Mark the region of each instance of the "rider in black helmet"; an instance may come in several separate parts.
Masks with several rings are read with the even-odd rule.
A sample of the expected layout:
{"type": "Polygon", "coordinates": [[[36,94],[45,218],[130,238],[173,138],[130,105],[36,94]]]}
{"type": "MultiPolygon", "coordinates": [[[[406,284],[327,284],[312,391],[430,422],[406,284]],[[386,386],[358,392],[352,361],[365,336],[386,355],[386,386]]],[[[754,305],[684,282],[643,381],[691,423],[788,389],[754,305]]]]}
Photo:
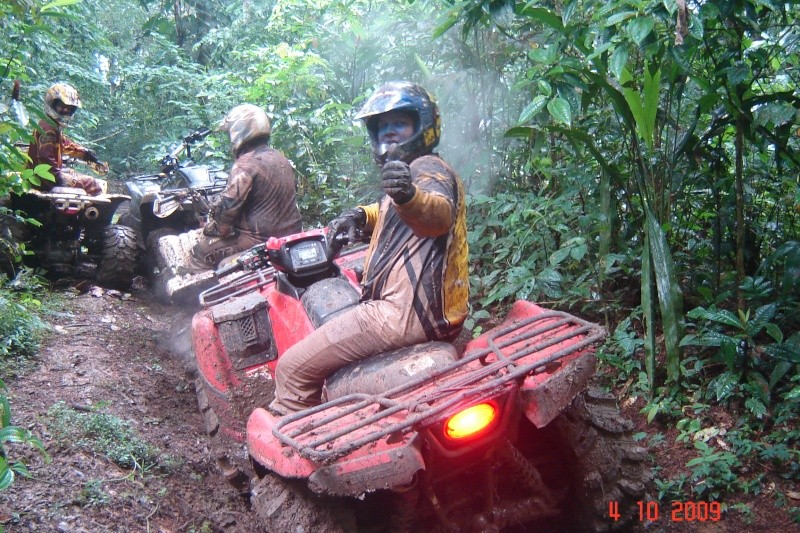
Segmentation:
{"type": "Polygon", "coordinates": [[[325,324],[288,350],[279,360],[276,371],[276,396],[270,407],[276,414],[287,414],[318,404],[321,400],[321,387],[326,377],[342,366],[380,353],[430,340],[452,340],[460,331],[467,312],[468,287],[464,188],[456,172],[433,151],[439,141],[441,128],[438,107],[428,92],[419,85],[408,82],[390,82],[379,88],[356,115],[367,127],[375,160],[381,169],[382,188],[385,194],[379,203],[355,208],[330,222],[328,235],[347,233],[353,236],[360,230],[372,236],[366,258],[361,303],[325,324]]]}

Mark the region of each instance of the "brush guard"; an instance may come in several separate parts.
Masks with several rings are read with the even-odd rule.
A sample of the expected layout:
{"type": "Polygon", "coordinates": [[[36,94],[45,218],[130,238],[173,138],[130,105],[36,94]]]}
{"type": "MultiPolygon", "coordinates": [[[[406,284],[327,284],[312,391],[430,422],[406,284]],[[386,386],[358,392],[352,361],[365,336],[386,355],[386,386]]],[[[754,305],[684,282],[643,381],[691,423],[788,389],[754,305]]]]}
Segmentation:
{"type": "Polygon", "coordinates": [[[273,428],[272,433],[282,444],[295,450],[304,458],[322,464],[329,464],[369,444],[390,436],[406,435],[421,425],[428,425],[467,405],[496,396],[509,387],[522,383],[526,377],[545,371],[554,364],[571,355],[577,354],[602,340],[606,333],[601,327],[562,312],[547,311],[509,324],[487,334],[487,347],[471,351],[458,361],[443,367],[433,375],[412,380],[378,395],[351,394],[279,419],[273,428]],[[568,346],[558,349],[546,357],[532,361],[525,359],[560,343],[575,340],[568,346]]]}

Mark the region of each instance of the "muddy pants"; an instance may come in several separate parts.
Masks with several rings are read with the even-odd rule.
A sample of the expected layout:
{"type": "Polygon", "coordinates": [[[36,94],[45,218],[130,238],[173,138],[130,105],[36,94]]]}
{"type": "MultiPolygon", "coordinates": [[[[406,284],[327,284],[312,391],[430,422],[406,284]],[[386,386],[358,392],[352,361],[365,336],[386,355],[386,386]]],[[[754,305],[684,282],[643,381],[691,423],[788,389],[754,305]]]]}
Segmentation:
{"type": "Polygon", "coordinates": [[[275,399],[270,405],[270,409],[282,415],[288,414],[319,404],[324,380],[335,371],[348,364],[391,350],[416,344],[428,340],[410,305],[401,307],[387,300],[374,300],[361,303],[352,309],[333,319],[293,346],[280,358],[276,368],[276,384],[275,399]]]}
{"type": "Polygon", "coordinates": [[[203,234],[201,229],[191,231],[197,233],[197,241],[192,250],[191,256],[187,258],[189,271],[197,272],[216,268],[221,260],[236,253],[247,250],[256,245],[264,243],[267,239],[261,239],[244,232],[238,232],[235,236],[223,237],[210,237],[203,234]]]}

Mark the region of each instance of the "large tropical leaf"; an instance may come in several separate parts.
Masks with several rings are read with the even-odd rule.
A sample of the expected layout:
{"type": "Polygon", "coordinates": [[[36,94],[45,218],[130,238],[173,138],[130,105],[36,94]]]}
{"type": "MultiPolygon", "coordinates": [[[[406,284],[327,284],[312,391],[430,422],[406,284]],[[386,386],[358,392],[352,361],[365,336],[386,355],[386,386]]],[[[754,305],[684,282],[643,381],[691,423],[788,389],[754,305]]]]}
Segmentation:
{"type": "Polygon", "coordinates": [[[652,211],[646,206],[646,230],[657,290],[662,322],[663,326],[668,380],[678,380],[680,371],[680,341],[682,334],[683,305],[681,293],[674,271],[675,267],[666,240],[666,236],[652,211]]]}

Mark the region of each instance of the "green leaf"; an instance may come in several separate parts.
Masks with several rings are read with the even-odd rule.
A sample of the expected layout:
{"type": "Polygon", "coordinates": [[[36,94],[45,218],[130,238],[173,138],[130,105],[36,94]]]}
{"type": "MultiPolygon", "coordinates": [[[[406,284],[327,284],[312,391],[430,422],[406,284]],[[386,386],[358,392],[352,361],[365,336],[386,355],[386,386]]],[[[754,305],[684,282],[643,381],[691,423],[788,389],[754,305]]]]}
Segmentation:
{"type": "Polygon", "coordinates": [[[433,34],[433,38],[436,39],[440,37],[456,24],[459,20],[461,14],[460,10],[451,10],[447,15],[447,17],[445,21],[434,29],[433,34]]]}
{"type": "Polygon", "coordinates": [[[430,80],[432,77],[432,73],[423,60],[419,55],[420,54],[415,53],[414,58],[417,65],[422,73],[425,80],[430,80]]]}
{"type": "Polygon", "coordinates": [[[549,101],[546,106],[551,116],[559,122],[571,126],[572,116],[569,103],[564,98],[556,97],[549,101]]]}
{"type": "Polygon", "coordinates": [[[767,323],[765,327],[766,332],[771,337],[777,342],[783,342],[783,333],[777,325],[773,323],[767,323]]]}
{"type": "Polygon", "coordinates": [[[643,117],[644,121],[641,134],[647,144],[649,149],[653,149],[655,130],[659,100],[661,72],[661,67],[650,64],[646,66],[644,73],[643,96],[643,117]]]}
{"type": "Polygon", "coordinates": [[[756,336],[774,316],[777,310],[777,304],[773,303],[759,307],[747,323],[747,333],[751,336],[756,336]]]}
{"type": "Polygon", "coordinates": [[[708,390],[714,393],[716,401],[720,402],[729,397],[733,392],[741,379],[741,374],[730,372],[725,372],[712,380],[708,385],[708,390]]]}
{"type": "Polygon", "coordinates": [[[759,400],[751,397],[745,401],[745,406],[756,418],[761,419],[766,415],[767,409],[765,405],[759,400]]]}
{"type": "Polygon", "coordinates": [[[536,130],[534,128],[526,126],[518,126],[508,129],[504,134],[504,138],[530,138],[536,130]]]}
{"type": "Polygon", "coordinates": [[[609,67],[611,72],[618,81],[622,76],[622,72],[626,65],[628,60],[629,54],[627,47],[623,45],[616,48],[611,57],[609,67]]]}
{"type": "Polygon", "coordinates": [[[653,30],[655,23],[654,19],[650,17],[639,17],[629,22],[626,28],[628,34],[635,43],[640,46],[653,30]]]}
{"type": "Polygon", "coordinates": [[[539,7],[531,7],[534,2],[530,2],[521,9],[517,11],[517,16],[525,17],[538,22],[555,30],[560,32],[564,30],[564,27],[560,17],[551,11],[547,9],[539,7]]]}
{"type": "Polygon", "coordinates": [[[699,307],[690,311],[687,315],[690,318],[707,320],[727,325],[735,328],[738,330],[742,329],[742,325],[738,317],[729,311],[725,310],[711,309],[706,309],[699,307]]]}
{"type": "Polygon", "coordinates": [[[520,115],[518,122],[520,125],[528,122],[540,112],[545,106],[547,102],[547,98],[542,95],[537,95],[523,110],[520,115]]]}
{"type": "Polygon", "coordinates": [[[55,0],[42,6],[40,11],[45,12],[55,8],[67,6],[77,4],[82,0],[55,0]]]}
{"type": "Polygon", "coordinates": [[[26,430],[17,426],[8,426],[0,429],[0,443],[6,442],[15,443],[23,443],[29,438],[29,432],[26,430]]]}
{"type": "Polygon", "coordinates": [[[645,235],[645,242],[643,247],[641,263],[642,264],[641,285],[641,298],[645,331],[644,339],[645,359],[645,369],[648,377],[648,381],[651,398],[655,390],[655,373],[656,367],[655,363],[656,351],[655,331],[656,325],[656,311],[655,304],[656,300],[652,292],[653,282],[653,269],[652,262],[650,258],[650,249],[646,232],[645,235]]]}
{"type": "Polygon", "coordinates": [[[667,372],[669,380],[678,380],[680,372],[680,347],[682,311],[683,304],[678,282],[675,275],[675,267],[666,241],[666,237],[655,216],[650,209],[646,206],[646,232],[648,239],[655,276],[655,284],[658,290],[658,296],[664,333],[667,372]]]}
{"type": "Polygon", "coordinates": [[[550,255],[549,261],[552,266],[555,266],[559,264],[570,255],[570,248],[562,248],[557,250],[550,255]]]}
{"type": "Polygon", "coordinates": [[[606,18],[604,25],[608,27],[615,25],[623,21],[637,16],[637,12],[633,11],[626,11],[622,12],[616,13],[606,18]]]}
{"type": "Polygon", "coordinates": [[[789,343],[782,343],[778,344],[769,344],[764,349],[769,356],[796,364],[800,364],[800,345],[789,343]]]}
{"type": "Polygon", "coordinates": [[[14,474],[10,467],[9,469],[6,459],[0,455],[0,491],[4,490],[8,488],[13,484],[14,480],[14,474]]]}
{"type": "Polygon", "coordinates": [[[0,428],[5,428],[10,426],[10,422],[11,412],[10,404],[8,400],[4,395],[0,395],[0,428]]]}

